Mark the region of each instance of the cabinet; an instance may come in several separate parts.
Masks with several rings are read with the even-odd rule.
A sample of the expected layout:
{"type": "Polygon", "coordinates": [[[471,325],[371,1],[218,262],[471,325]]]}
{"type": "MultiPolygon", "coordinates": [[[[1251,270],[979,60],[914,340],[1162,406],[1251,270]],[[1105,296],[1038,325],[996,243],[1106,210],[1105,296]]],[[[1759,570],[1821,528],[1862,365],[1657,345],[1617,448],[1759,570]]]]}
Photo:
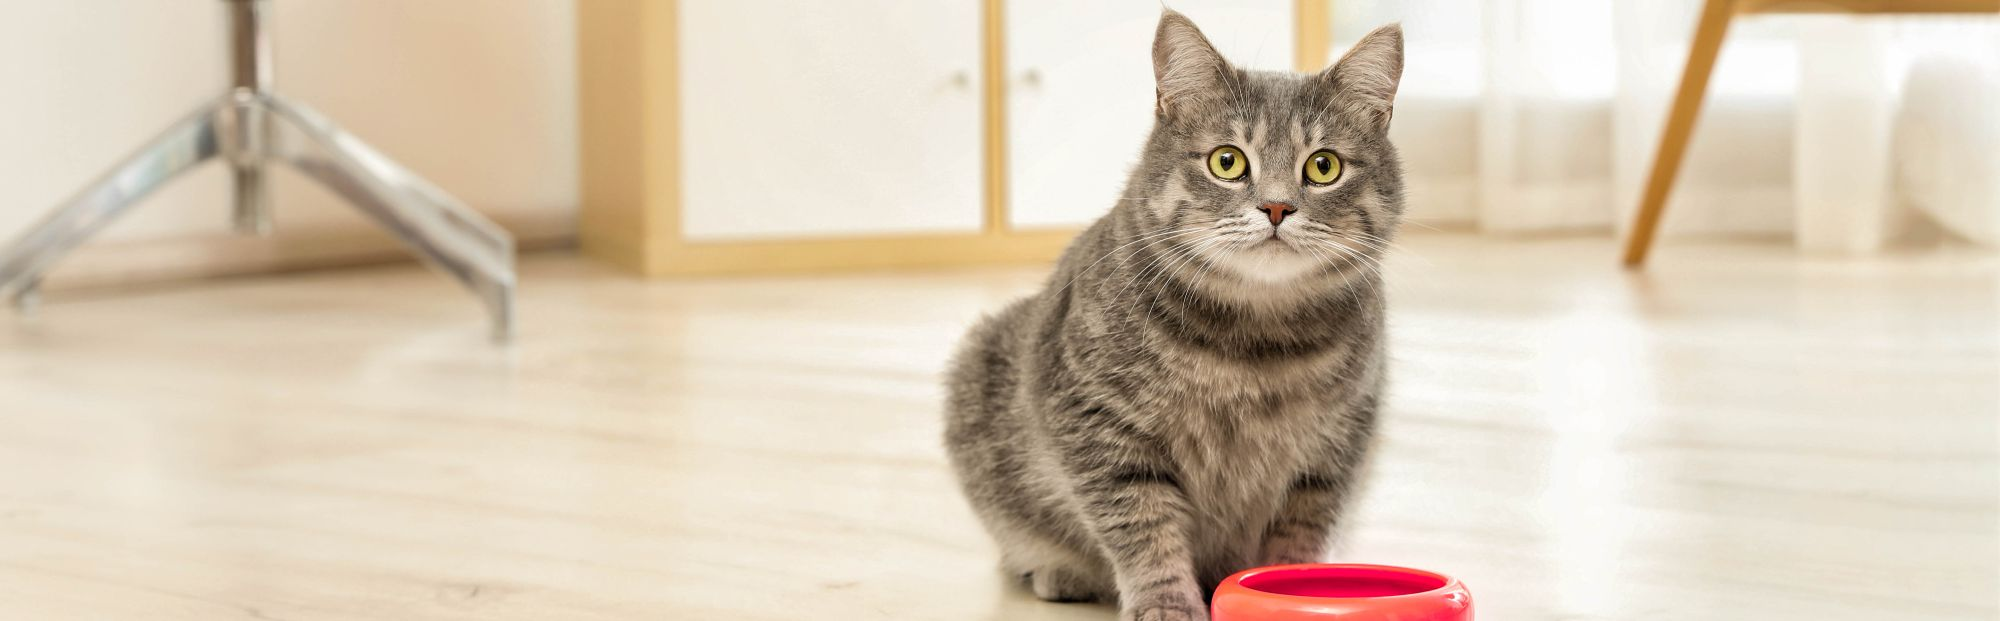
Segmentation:
{"type": "MultiPolygon", "coordinates": [[[[1089,223],[1111,208],[1137,160],[1153,120],[1154,90],[1150,46],[1160,9],[1152,2],[1073,2],[1061,0],[1007,0],[1008,131],[1007,152],[1009,225],[1018,228],[1074,227],[1089,223]]],[[[1292,0],[1180,0],[1172,5],[1195,21],[1226,58],[1240,67],[1289,70],[1295,56],[1292,0]]]]}
{"type": "Polygon", "coordinates": [[[783,0],[684,0],[679,28],[682,119],[683,230],[690,241],[978,231],[981,214],[981,129],[979,5],[977,0],[803,2],[783,0]]]}
{"type": "MultiPolygon", "coordinates": [[[[1150,0],[1063,2],[1052,0],[857,0],[835,3],[800,0],[593,0],[578,3],[583,250],[593,256],[651,275],[795,272],[869,268],[1039,262],[1055,258],[1077,228],[1108,209],[1149,128],[1153,95],[1150,44],[1160,7],[1150,0]]],[[[1295,58],[1324,57],[1325,0],[1179,0],[1174,5],[1198,21],[1227,56],[1247,67],[1288,68],[1295,58]],[[1316,41],[1297,45],[1297,32],[1316,41]]]]}

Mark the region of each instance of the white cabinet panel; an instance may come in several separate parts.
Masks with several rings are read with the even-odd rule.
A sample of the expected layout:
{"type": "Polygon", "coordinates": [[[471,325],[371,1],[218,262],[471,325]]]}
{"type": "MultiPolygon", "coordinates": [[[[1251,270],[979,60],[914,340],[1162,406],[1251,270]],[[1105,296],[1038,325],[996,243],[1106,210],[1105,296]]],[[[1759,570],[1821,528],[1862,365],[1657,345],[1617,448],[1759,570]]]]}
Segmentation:
{"type": "Polygon", "coordinates": [[[787,238],[978,230],[981,222],[982,138],[980,83],[980,6],[977,0],[926,1],[686,0],[680,4],[679,43],[682,106],[683,222],[685,237],[695,241],[787,238]]]}
{"type": "MultiPolygon", "coordinates": [[[[1021,228],[1073,226],[1090,222],[1110,209],[1137,158],[1153,120],[1154,91],[1150,49],[1161,6],[1149,0],[1127,1],[1008,0],[1007,9],[1009,102],[1008,186],[1010,225],[1021,228]]],[[[1290,70],[1294,49],[1293,0],[1176,0],[1171,6],[1193,19],[1227,58],[1240,67],[1290,70]]]]}

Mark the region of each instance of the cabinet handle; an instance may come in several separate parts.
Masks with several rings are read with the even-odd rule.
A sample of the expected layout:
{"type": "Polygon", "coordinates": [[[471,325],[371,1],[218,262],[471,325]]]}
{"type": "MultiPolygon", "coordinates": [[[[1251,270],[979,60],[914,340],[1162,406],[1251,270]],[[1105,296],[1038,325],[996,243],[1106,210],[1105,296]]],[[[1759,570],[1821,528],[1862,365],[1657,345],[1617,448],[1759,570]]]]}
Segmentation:
{"type": "Polygon", "coordinates": [[[1025,88],[1040,90],[1043,80],[1042,75],[1038,68],[1029,68],[1023,74],[1020,81],[1025,88]]]}

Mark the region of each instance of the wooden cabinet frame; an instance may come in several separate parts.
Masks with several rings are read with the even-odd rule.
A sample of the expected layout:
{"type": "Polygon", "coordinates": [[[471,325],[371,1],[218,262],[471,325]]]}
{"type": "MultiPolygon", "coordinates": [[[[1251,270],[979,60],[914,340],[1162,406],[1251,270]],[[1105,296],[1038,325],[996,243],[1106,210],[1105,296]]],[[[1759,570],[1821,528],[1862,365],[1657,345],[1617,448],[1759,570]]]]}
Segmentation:
{"type": "MultiPolygon", "coordinates": [[[[1006,204],[1007,97],[1005,0],[982,0],[982,43],[983,185],[982,228],[979,232],[737,241],[689,241],[681,230],[681,155],[678,35],[678,0],[584,0],[577,3],[581,172],[581,245],[587,255],[648,276],[779,273],[1044,262],[1058,256],[1076,230],[1016,230],[1010,227],[1006,204]]],[[[1317,71],[1327,62],[1330,0],[1295,0],[1296,62],[1299,71],[1317,71]]]]}

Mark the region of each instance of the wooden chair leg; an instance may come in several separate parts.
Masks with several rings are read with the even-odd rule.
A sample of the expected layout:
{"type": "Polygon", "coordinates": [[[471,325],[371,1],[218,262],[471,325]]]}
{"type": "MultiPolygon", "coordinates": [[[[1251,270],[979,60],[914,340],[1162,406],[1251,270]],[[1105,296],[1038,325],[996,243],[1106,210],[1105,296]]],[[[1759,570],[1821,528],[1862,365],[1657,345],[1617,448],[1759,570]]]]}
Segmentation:
{"type": "Polygon", "coordinates": [[[1644,263],[1654,238],[1671,189],[1683,160],[1718,54],[1735,11],[1735,0],[1708,0],[1702,10],[1681,81],[1666,123],[1634,223],[1627,240],[1623,260],[1626,266],[1636,267],[1644,263]]]}

